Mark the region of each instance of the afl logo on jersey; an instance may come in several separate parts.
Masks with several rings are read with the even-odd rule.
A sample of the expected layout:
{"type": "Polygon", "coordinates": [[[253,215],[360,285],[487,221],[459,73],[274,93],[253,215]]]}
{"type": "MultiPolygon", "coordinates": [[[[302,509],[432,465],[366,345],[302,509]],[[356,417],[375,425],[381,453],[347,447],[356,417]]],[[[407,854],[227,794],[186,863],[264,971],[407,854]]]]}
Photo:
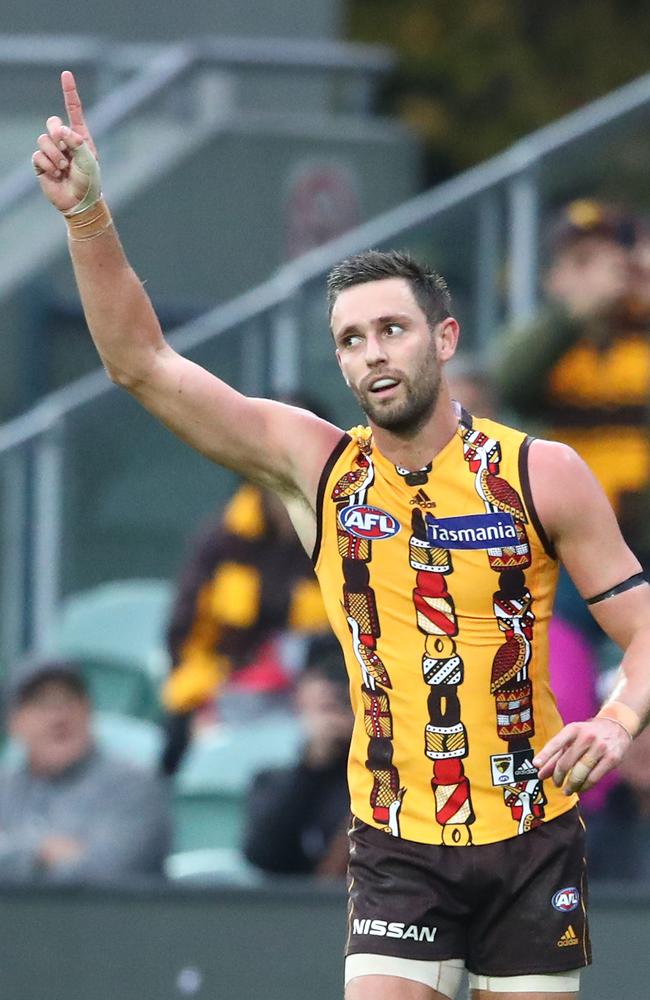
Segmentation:
{"type": "Polygon", "coordinates": [[[370,540],[377,540],[389,538],[394,536],[400,531],[400,524],[392,515],[380,509],[370,505],[354,505],[342,509],[339,513],[339,520],[341,527],[355,537],[370,540]]]}
{"type": "Polygon", "coordinates": [[[570,912],[574,910],[579,906],[580,894],[576,887],[565,887],[554,894],[551,901],[555,910],[562,912],[570,912]]]}

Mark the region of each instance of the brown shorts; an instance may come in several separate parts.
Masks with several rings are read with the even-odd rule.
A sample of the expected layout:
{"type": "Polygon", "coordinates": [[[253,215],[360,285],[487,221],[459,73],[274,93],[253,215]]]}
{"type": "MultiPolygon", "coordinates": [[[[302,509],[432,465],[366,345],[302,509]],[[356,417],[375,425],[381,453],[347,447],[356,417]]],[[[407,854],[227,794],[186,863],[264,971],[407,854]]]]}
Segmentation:
{"type": "Polygon", "coordinates": [[[577,808],[526,833],[498,843],[460,847],[421,844],[399,839],[354,819],[352,824],[349,872],[349,923],[346,955],[367,953],[419,960],[464,959],[470,973],[492,976],[528,975],[567,971],[591,964],[591,951],[586,914],[586,892],[584,826],[577,808]]]}

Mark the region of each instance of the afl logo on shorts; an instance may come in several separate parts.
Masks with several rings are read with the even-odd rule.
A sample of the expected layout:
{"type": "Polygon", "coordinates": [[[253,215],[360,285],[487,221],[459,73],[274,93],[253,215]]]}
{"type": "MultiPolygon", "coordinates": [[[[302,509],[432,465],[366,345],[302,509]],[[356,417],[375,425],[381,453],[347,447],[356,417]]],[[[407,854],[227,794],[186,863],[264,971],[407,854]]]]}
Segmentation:
{"type": "Polygon", "coordinates": [[[339,513],[339,521],[344,530],[358,538],[370,540],[378,540],[392,537],[400,531],[400,524],[392,515],[378,508],[368,505],[354,505],[342,509],[339,513]]]}
{"type": "Polygon", "coordinates": [[[570,912],[574,910],[579,906],[580,894],[576,887],[565,887],[554,894],[551,901],[553,906],[557,911],[564,912],[570,912]]]}

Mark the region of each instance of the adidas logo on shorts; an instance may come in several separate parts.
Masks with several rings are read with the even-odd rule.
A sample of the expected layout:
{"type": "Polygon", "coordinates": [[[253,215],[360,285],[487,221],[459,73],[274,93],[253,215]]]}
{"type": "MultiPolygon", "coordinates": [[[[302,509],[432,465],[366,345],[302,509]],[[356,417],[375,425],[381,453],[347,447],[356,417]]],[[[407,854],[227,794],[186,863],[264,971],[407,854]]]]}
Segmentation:
{"type": "Polygon", "coordinates": [[[557,947],[567,947],[577,945],[579,944],[579,940],[573,928],[570,924],[566,930],[557,942],[557,947]]]}

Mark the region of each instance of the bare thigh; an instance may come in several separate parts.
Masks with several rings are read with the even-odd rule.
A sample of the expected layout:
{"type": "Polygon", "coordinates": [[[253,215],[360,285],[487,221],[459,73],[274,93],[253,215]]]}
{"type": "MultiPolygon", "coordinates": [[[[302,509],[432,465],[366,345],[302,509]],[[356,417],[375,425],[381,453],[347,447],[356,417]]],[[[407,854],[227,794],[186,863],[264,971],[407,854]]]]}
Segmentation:
{"type": "Polygon", "coordinates": [[[472,1000],[578,1000],[579,996],[579,992],[561,993],[553,993],[543,992],[531,993],[487,992],[483,990],[473,990],[471,993],[472,1000]]]}
{"type": "MultiPolygon", "coordinates": [[[[348,983],[345,994],[345,1000],[449,1000],[449,998],[424,984],[398,977],[379,975],[366,975],[353,979],[348,983]]],[[[553,1000],[563,1000],[556,996],[553,1000]]]]}

